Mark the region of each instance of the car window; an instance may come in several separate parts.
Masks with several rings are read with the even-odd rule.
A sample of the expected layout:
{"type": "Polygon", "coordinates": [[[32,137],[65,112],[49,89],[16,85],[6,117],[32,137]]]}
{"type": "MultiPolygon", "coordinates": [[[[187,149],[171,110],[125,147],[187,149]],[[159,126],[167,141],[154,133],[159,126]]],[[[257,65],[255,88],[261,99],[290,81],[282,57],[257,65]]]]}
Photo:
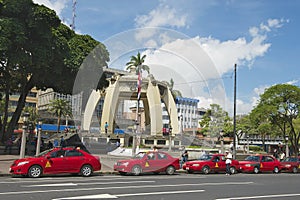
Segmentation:
{"type": "Polygon", "coordinates": [[[224,161],[226,160],[225,156],[221,156],[221,160],[224,161]]]}
{"type": "Polygon", "coordinates": [[[147,157],[149,161],[150,160],[154,160],[155,158],[155,154],[153,153],[148,153],[147,157]]]}
{"type": "Polygon", "coordinates": [[[51,158],[64,157],[65,153],[65,151],[63,150],[57,150],[59,151],[52,152],[50,155],[51,158]]]}
{"type": "Polygon", "coordinates": [[[266,162],[273,162],[274,161],[273,158],[272,158],[268,156],[264,156],[263,160],[261,161],[266,162]]]}
{"type": "Polygon", "coordinates": [[[66,155],[65,153],[66,157],[77,157],[82,156],[84,155],[80,152],[76,150],[70,150],[66,151],[66,155]]]}
{"type": "Polygon", "coordinates": [[[219,156],[217,156],[212,160],[215,162],[219,162],[220,160],[219,156]]]}
{"type": "Polygon", "coordinates": [[[203,160],[203,161],[207,160],[211,160],[212,156],[213,155],[209,155],[205,154],[205,155],[200,156],[199,160],[203,160]]]}
{"type": "Polygon", "coordinates": [[[260,158],[259,160],[259,156],[249,156],[245,158],[245,161],[252,161],[259,162],[260,158]]]}
{"type": "Polygon", "coordinates": [[[167,155],[163,153],[158,153],[157,156],[158,154],[158,159],[163,160],[163,159],[167,159],[167,155]]]}
{"type": "Polygon", "coordinates": [[[144,152],[140,152],[134,156],[133,159],[141,159],[147,154],[144,152]]]}

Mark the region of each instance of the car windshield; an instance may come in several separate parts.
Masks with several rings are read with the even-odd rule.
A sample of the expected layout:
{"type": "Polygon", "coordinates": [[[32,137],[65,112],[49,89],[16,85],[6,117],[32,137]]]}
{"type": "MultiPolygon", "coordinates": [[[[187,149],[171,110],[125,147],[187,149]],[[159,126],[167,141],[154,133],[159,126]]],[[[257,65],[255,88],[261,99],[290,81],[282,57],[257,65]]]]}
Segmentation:
{"type": "Polygon", "coordinates": [[[299,160],[295,157],[288,157],[283,160],[281,161],[284,162],[296,162],[299,160]]]}
{"type": "Polygon", "coordinates": [[[200,156],[199,160],[204,160],[202,161],[211,160],[212,156],[213,155],[209,155],[205,154],[205,155],[200,156]]]}
{"type": "Polygon", "coordinates": [[[145,155],[147,153],[143,152],[140,152],[134,156],[133,159],[142,159],[145,155]]]}
{"type": "Polygon", "coordinates": [[[50,149],[46,150],[42,152],[36,156],[34,157],[41,157],[45,155],[49,152],[53,150],[54,149],[50,149]]]}
{"type": "Polygon", "coordinates": [[[245,161],[252,161],[259,162],[259,156],[249,156],[245,158],[245,161]]]}

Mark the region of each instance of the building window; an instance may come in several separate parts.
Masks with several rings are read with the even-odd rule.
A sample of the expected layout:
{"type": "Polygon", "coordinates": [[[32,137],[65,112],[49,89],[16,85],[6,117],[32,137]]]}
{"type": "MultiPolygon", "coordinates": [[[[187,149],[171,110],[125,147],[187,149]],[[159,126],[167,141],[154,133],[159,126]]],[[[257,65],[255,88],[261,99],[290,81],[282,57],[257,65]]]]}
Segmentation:
{"type": "Polygon", "coordinates": [[[166,143],[166,141],[164,140],[158,140],[157,143],[159,145],[165,145],[166,143]]]}

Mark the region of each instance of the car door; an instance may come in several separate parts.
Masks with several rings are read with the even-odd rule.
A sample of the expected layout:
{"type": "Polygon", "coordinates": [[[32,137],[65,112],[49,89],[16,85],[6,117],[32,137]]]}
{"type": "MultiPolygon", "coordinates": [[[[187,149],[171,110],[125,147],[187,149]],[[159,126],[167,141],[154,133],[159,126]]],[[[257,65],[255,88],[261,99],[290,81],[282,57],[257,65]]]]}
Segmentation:
{"type": "Polygon", "coordinates": [[[65,166],[66,164],[65,172],[79,172],[79,171],[81,167],[85,161],[86,159],[84,155],[84,154],[79,151],[75,149],[71,149],[73,150],[67,150],[65,154],[65,166]]]}
{"type": "Polygon", "coordinates": [[[212,159],[212,166],[211,168],[215,171],[222,171],[222,168],[224,168],[224,166],[222,166],[221,159],[221,157],[219,156],[214,156],[212,159]]]}
{"type": "Polygon", "coordinates": [[[150,152],[145,155],[145,159],[143,165],[143,171],[147,172],[151,172],[156,171],[158,163],[156,153],[154,152],[150,152]]]}
{"type": "Polygon", "coordinates": [[[274,165],[275,163],[273,158],[269,156],[262,156],[262,158],[260,168],[261,171],[273,171],[274,167],[275,167],[274,165]]]}
{"type": "Polygon", "coordinates": [[[49,158],[48,158],[44,168],[45,173],[56,173],[63,172],[65,168],[65,151],[61,149],[56,151],[51,152],[49,158]]]}

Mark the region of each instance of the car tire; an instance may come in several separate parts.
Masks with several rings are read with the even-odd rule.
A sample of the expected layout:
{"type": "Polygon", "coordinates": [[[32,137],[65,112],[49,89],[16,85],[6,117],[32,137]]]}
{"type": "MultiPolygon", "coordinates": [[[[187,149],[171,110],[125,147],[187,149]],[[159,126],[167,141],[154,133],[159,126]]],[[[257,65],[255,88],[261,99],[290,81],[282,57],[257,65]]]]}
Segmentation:
{"type": "Polygon", "coordinates": [[[80,173],[82,176],[87,177],[92,175],[93,171],[92,167],[89,165],[83,165],[81,168],[80,173]]]}
{"type": "Polygon", "coordinates": [[[232,174],[236,174],[237,172],[236,168],[234,167],[230,167],[230,173],[232,174]]]}
{"type": "Polygon", "coordinates": [[[297,167],[293,167],[292,172],[294,173],[298,173],[298,168],[297,167]]]}
{"type": "Polygon", "coordinates": [[[142,173],[142,169],[139,165],[135,165],[133,166],[131,171],[133,175],[137,176],[141,174],[142,173]]]}
{"type": "Polygon", "coordinates": [[[259,168],[258,167],[254,167],[253,172],[256,174],[260,173],[259,172],[259,168]]]}
{"type": "Polygon", "coordinates": [[[274,167],[273,173],[274,172],[275,173],[279,173],[279,168],[278,167],[274,167]]]}
{"type": "Polygon", "coordinates": [[[34,165],[30,167],[28,171],[28,176],[32,178],[37,178],[41,176],[42,174],[42,167],[38,165],[34,165]]]}
{"type": "Polygon", "coordinates": [[[210,172],[210,168],[208,166],[204,166],[202,169],[202,171],[204,174],[208,174],[210,172]]]}
{"type": "Polygon", "coordinates": [[[175,168],[172,166],[168,166],[166,170],[166,174],[169,175],[173,175],[175,172],[175,168]]]}

